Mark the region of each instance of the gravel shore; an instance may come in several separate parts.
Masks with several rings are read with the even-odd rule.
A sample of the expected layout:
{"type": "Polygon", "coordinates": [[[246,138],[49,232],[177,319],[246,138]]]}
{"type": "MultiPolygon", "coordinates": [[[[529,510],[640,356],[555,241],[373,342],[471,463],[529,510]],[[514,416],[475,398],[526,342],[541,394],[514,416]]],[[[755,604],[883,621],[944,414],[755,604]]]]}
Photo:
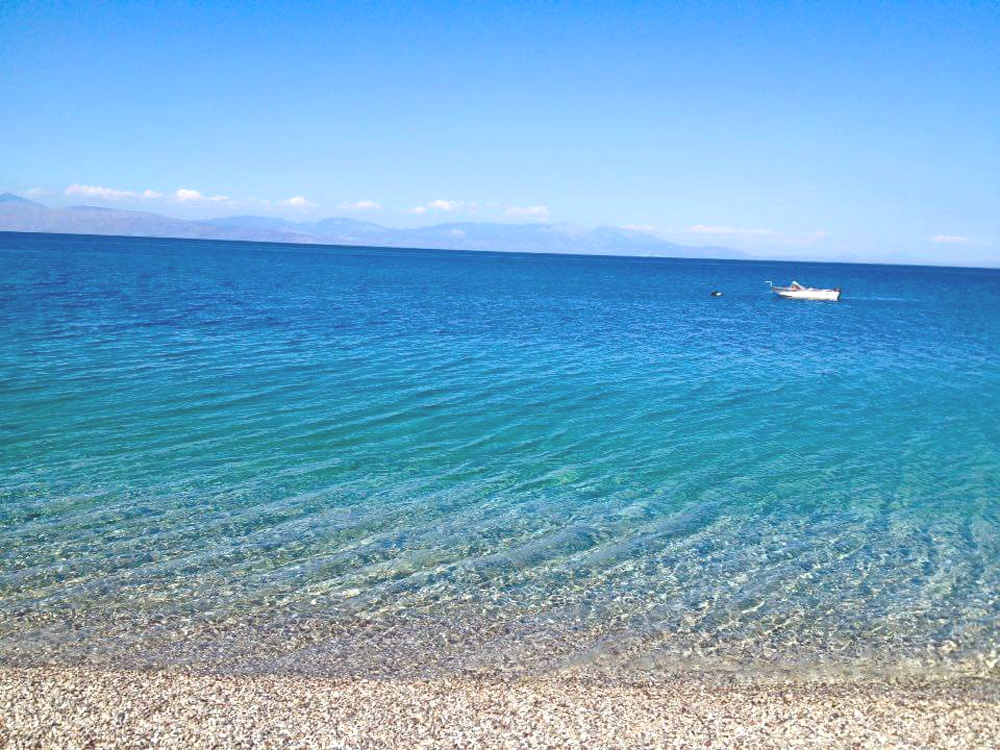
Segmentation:
{"type": "Polygon", "coordinates": [[[619,683],[554,675],[517,680],[471,677],[443,677],[420,681],[200,675],[163,671],[98,671],[79,668],[0,669],[0,748],[40,748],[583,748],[682,747],[768,748],[809,747],[1000,748],[1000,691],[995,683],[978,681],[922,683],[874,681],[752,683],[685,675],[640,683],[619,683]]]}

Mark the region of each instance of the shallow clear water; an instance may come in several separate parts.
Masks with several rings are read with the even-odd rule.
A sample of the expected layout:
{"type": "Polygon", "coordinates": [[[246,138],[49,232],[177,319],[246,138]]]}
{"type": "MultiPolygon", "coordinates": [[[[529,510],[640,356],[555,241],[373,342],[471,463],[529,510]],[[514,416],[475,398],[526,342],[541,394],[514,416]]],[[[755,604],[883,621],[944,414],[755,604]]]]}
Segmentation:
{"type": "Polygon", "coordinates": [[[0,663],[128,661],[230,664],[252,669],[501,668],[616,663],[627,669],[780,666],[991,671],[1000,654],[1000,272],[982,270],[522,255],[258,245],[244,243],[0,234],[0,663]],[[773,299],[763,281],[843,286],[840,304],[773,299]]]}

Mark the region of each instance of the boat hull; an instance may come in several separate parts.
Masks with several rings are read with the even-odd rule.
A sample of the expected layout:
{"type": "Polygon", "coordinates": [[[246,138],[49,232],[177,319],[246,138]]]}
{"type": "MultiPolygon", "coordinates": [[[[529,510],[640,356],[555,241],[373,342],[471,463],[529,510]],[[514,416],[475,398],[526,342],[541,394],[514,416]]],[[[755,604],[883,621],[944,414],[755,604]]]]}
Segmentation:
{"type": "Polygon", "coordinates": [[[817,289],[794,289],[773,287],[772,291],[779,296],[792,299],[797,299],[827,301],[838,301],[841,294],[841,290],[817,289]]]}

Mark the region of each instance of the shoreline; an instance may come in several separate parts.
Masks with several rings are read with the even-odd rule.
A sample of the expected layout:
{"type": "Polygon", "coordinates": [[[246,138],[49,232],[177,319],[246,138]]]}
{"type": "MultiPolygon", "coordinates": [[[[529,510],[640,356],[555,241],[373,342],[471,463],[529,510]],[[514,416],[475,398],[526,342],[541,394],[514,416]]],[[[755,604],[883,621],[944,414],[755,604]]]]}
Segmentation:
{"type": "Polygon", "coordinates": [[[140,613],[102,617],[74,617],[47,624],[0,616],[0,668],[62,667],[100,671],[136,671],[163,670],[196,674],[266,674],[339,679],[422,680],[442,677],[499,675],[508,680],[560,674],[579,679],[619,682],[652,682],[678,675],[716,675],[739,682],[795,682],[1000,680],[1000,656],[993,641],[975,649],[976,644],[918,643],[911,637],[882,637],[856,631],[824,631],[820,639],[798,630],[771,637],[716,638],[712,643],[691,632],[643,630],[624,624],[587,627],[582,623],[544,618],[536,614],[504,619],[452,611],[450,617],[411,614],[387,619],[335,618],[309,613],[286,618],[264,619],[251,615],[192,618],[151,617],[140,613]]]}
{"type": "Polygon", "coordinates": [[[0,668],[0,745],[11,749],[71,747],[105,748],[312,747],[346,748],[671,747],[992,747],[1000,735],[1000,681],[979,679],[907,680],[859,679],[835,681],[746,683],[722,675],[677,673],[655,680],[606,680],[555,673],[542,676],[443,676],[426,679],[325,678],[312,676],[199,674],[169,670],[100,670],[78,667],[0,668]]]}

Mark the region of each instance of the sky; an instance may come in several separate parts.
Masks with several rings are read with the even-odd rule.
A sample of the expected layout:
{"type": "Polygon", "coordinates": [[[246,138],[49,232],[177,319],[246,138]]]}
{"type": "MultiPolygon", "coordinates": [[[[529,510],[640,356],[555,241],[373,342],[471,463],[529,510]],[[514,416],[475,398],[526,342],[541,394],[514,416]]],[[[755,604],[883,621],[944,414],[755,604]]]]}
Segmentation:
{"type": "Polygon", "coordinates": [[[1000,2],[657,3],[623,2],[545,3],[60,2],[3,0],[0,9],[0,188],[52,205],[107,205],[193,219],[252,213],[304,220],[343,215],[399,227],[454,221],[542,222],[641,227],[674,242],[730,246],[770,255],[1000,264],[1000,2]]]}

